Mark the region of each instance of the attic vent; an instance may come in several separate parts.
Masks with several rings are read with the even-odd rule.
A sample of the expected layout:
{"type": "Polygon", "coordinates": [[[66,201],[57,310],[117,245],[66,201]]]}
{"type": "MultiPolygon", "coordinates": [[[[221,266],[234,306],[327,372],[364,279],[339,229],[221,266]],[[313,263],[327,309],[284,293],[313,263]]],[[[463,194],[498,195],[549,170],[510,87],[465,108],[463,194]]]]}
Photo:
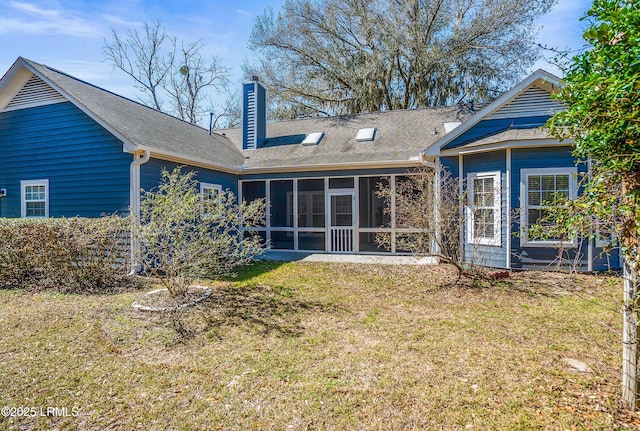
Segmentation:
{"type": "Polygon", "coordinates": [[[358,142],[373,141],[375,137],[376,129],[377,128],[363,128],[358,130],[355,140],[358,142]]]}
{"type": "Polygon", "coordinates": [[[307,145],[317,145],[322,139],[324,135],[324,132],[313,132],[315,133],[310,133],[306,135],[305,139],[303,140],[301,144],[306,146],[307,145]]]}
{"type": "Polygon", "coordinates": [[[512,100],[508,103],[500,108],[490,115],[486,117],[487,120],[534,116],[550,116],[557,112],[565,109],[561,103],[551,98],[550,93],[543,89],[534,85],[528,88],[519,94],[512,100]]]}
{"type": "Polygon", "coordinates": [[[23,86],[4,109],[4,111],[22,109],[37,106],[65,102],[66,100],[63,96],[37,76],[33,75],[23,86]]]}
{"type": "Polygon", "coordinates": [[[460,125],[461,125],[461,122],[459,121],[456,121],[452,122],[447,122],[443,123],[443,124],[445,130],[445,134],[449,133],[450,132],[460,125]]]}

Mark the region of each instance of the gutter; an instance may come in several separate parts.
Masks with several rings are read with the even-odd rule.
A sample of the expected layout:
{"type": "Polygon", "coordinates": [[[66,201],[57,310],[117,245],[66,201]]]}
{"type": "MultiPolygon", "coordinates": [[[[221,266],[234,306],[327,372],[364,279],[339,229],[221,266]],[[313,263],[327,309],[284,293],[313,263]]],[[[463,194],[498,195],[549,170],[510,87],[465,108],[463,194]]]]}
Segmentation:
{"type": "Polygon", "coordinates": [[[130,165],[130,214],[134,216],[135,221],[132,225],[131,238],[131,268],[129,276],[133,276],[138,272],[137,255],[139,248],[139,244],[135,237],[136,237],[136,224],[140,216],[140,166],[149,161],[151,155],[149,150],[145,150],[144,155],[140,158],[138,158],[138,153],[134,153],[134,159],[130,165]]]}
{"type": "Polygon", "coordinates": [[[435,237],[432,242],[431,247],[431,255],[436,258],[436,263],[439,263],[439,256],[440,252],[437,238],[441,235],[440,228],[439,203],[440,197],[440,175],[441,175],[439,162],[434,162],[428,161],[424,151],[420,151],[418,157],[421,164],[434,170],[434,177],[433,181],[434,193],[434,211],[435,237]]]}

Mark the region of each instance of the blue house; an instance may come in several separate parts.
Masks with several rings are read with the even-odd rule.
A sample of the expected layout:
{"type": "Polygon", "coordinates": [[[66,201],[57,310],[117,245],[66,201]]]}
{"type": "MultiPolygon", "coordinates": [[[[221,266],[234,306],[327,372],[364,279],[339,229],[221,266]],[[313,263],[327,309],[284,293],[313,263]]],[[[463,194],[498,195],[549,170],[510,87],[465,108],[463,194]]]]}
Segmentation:
{"type": "MultiPolygon", "coordinates": [[[[376,191],[380,181],[395,184],[420,165],[443,166],[468,184],[470,194],[493,193],[492,204],[482,208],[483,214],[491,216],[491,223],[478,223],[469,209],[461,235],[468,260],[481,258],[482,264],[502,268],[522,268],[549,265],[557,255],[557,243],[532,241],[513,235],[519,228],[511,214],[518,209],[530,225],[541,212],[542,195],[555,192],[577,193],[576,172],[586,169],[572,160],[570,143],[555,142],[537,128],[555,111],[563,108],[549,96],[560,84],[557,78],[540,70],[478,113],[466,105],[275,122],[266,122],[266,90],[256,78],[244,84],[242,127],[210,132],[35,62],[19,57],[0,82],[0,217],[96,217],[106,213],[139,211],[141,188],[148,190],[157,185],[162,170],[180,166],[196,171],[202,193],[229,190],[244,200],[265,199],[269,206],[260,234],[270,249],[297,252],[407,254],[394,240],[412,231],[396,226],[394,213],[386,214],[376,191]],[[388,248],[381,248],[374,239],[382,231],[393,238],[388,248]]],[[[601,257],[596,244],[568,244],[587,269],[604,269],[618,264],[601,257]]]]}

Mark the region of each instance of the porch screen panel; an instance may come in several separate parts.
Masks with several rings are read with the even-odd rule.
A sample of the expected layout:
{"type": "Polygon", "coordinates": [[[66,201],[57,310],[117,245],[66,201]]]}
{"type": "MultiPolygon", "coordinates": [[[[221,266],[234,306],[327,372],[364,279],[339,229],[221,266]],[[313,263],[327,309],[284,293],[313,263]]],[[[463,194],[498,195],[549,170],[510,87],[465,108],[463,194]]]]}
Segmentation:
{"type": "Polygon", "coordinates": [[[391,231],[385,232],[383,231],[379,233],[375,232],[359,232],[359,250],[362,252],[383,252],[387,253],[391,251],[391,249],[383,241],[383,245],[379,245],[376,239],[377,235],[386,235],[387,239],[387,243],[390,239],[391,235],[391,231]]]}
{"type": "MultiPolygon", "coordinates": [[[[255,200],[260,199],[264,200],[266,197],[266,181],[246,181],[242,183],[242,200],[246,202],[251,202],[255,200]]],[[[266,218],[261,221],[260,226],[266,226],[266,218]]]]}
{"type": "Polygon", "coordinates": [[[293,180],[272,180],[270,183],[270,201],[269,205],[270,211],[270,221],[271,227],[293,227],[293,180]]]}
{"type": "Polygon", "coordinates": [[[326,247],[325,246],[325,232],[298,232],[298,249],[303,250],[324,251],[326,247]]]}
{"type": "Polygon", "coordinates": [[[377,194],[379,183],[384,187],[388,187],[389,183],[388,178],[384,177],[361,177],[359,180],[359,226],[362,228],[371,228],[390,227],[391,220],[389,212],[385,214],[384,208],[385,204],[383,200],[379,198],[377,194]]]}
{"type": "Polygon", "coordinates": [[[294,250],[294,231],[274,231],[272,230],[270,234],[271,236],[271,249],[294,250]]]}
{"type": "MultiPolygon", "coordinates": [[[[421,181],[416,181],[415,176],[412,178],[408,176],[396,176],[396,194],[402,196],[398,196],[397,199],[401,199],[408,204],[404,206],[396,205],[396,223],[395,227],[399,229],[409,229],[416,228],[411,221],[414,217],[410,213],[416,206],[421,204],[420,197],[425,192],[417,188],[421,183],[421,181]],[[407,210],[407,214],[403,212],[407,210]]],[[[432,191],[429,191],[431,197],[433,196],[432,191]]]]}
{"type": "Polygon", "coordinates": [[[325,228],[325,200],[324,179],[309,179],[307,180],[298,180],[298,227],[316,227],[325,228]]]}
{"type": "Polygon", "coordinates": [[[332,189],[350,189],[354,187],[354,178],[352,177],[342,177],[340,178],[330,178],[329,181],[329,188],[332,189]]]}

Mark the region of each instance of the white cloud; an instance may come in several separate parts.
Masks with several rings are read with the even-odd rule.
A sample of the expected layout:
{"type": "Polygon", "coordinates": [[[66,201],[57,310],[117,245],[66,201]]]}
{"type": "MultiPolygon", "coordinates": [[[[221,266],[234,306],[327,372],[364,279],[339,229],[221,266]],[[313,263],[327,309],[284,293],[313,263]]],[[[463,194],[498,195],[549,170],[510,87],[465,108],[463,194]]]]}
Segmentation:
{"type": "Polygon", "coordinates": [[[9,3],[9,6],[19,10],[33,14],[38,15],[54,18],[59,16],[60,11],[56,10],[50,10],[44,9],[32,4],[14,1],[9,3]]]}
{"type": "Polygon", "coordinates": [[[52,36],[59,35],[78,36],[88,38],[101,38],[100,23],[81,12],[56,6],[49,6],[45,7],[26,2],[12,1],[7,3],[3,15],[0,19],[0,34],[50,35],[52,36]]]}
{"type": "Polygon", "coordinates": [[[27,20],[19,18],[0,18],[0,34],[7,33],[24,33],[30,35],[53,35],[57,34],[74,36],[89,37],[97,37],[101,38],[102,34],[97,32],[95,23],[80,19],[66,18],[58,19],[54,21],[40,20],[27,20]]]}

